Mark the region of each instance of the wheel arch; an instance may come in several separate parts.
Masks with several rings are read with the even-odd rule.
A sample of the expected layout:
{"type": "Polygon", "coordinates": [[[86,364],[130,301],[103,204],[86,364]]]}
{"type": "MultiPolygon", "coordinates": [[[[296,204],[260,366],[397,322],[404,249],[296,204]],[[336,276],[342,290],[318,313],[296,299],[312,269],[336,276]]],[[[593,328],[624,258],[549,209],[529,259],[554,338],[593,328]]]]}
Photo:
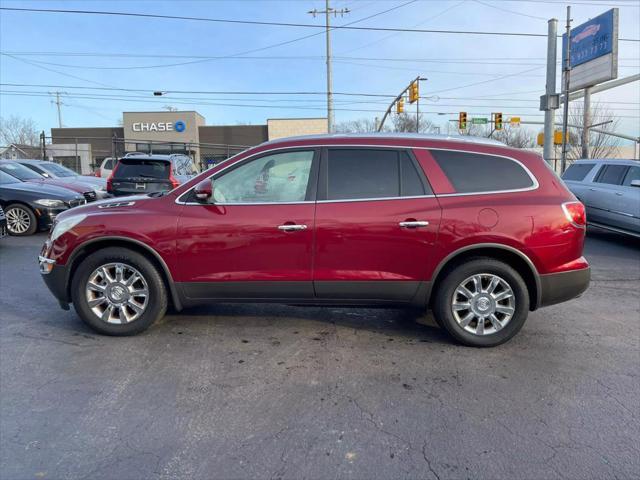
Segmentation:
{"type": "Polygon", "coordinates": [[[140,241],[125,237],[119,237],[109,236],[87,241],[79,246],[74,250],[69,258],[68,263],[69,267],[65,286],[66,290],[67,298],[71,298],[70,291],[71,283],[71,279],[82,259],[102,248],[109,247],[119,247],[128,249],[141,254],[151,261],[158,270],[163,280],[169,291],[173,306],[178,311],[182,309],[182,304],[170,271],[166,263],[157,251],[146,244],[140,241]]]}
{"type": "Polygon", "coordinates": [[[433,299],[432,293],[436,291],[439,284],[446,275],[447,271],[462,263],[466,260],[477,257],[489,257],[503,262],[511,266],[521,275],[527,286],[530,298],[530,310],[535,310],[540,303],[541,287],[539,275],[535,266],[529,257],[522,252],[512,247],[502,244],[484,243],[463,247],[454,251],[445,257],[438,265],[433,273],[430,288],[428,294],[428,304],[429,308],[433,299]]]}

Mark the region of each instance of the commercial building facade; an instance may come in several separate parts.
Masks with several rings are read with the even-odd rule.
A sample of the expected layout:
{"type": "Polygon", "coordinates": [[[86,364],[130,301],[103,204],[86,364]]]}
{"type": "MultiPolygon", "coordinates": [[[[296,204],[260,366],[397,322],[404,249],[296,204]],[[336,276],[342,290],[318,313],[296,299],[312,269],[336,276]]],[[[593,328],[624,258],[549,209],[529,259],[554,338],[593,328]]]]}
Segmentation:
{"type": "Polygon", "coordinates": [[[265,125],[234,125],[228,126],[206,125],[205,118],[196,111],[157,111],[155,112],[123,112],[122,127],[80,128],[51,128],[51,145],[46,146],[48,158],[56,160],[82,173],[90,173],[104,158],[121,156],[128,152],[163,153],[184,153],[189,155],[204,168],[229,157],[247,148],[272,139],[288,136],[327,133],[327,118],[295,118],[269,119],[265,125]]]}

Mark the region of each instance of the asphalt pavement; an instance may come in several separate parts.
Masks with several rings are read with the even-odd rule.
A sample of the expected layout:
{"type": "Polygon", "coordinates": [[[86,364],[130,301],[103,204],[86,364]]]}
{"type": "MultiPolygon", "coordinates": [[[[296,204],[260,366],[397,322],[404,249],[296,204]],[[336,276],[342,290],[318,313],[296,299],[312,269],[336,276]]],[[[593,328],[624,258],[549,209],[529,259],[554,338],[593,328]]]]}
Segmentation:
{"type": "Polygon", "coordinates": [[[640,242],[593,229],[587,238],[586,255],[593,267],[593,284],[581,298],[531,313],[522,331],[511,342],[491,350],[460,347],[435,326],[415,323],[415,312],[392,309],[307,308],[270,305],[217,305],[174,314],[137,337],[115,338],[96,335],[71,312],[61,310],[39,277],[36,258],[45,236],[0,239],[0,478],[4,479],[305,478],[397,479],[402,478],[445,479],[640,478],[640,242]]]}

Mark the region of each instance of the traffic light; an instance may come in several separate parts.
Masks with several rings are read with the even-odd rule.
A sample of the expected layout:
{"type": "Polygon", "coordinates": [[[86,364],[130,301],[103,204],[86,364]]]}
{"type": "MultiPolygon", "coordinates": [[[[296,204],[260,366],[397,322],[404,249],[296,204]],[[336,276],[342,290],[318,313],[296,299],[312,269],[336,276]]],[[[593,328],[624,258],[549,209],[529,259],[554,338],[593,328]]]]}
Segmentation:
{"type": "Polygon", "coordinates": [[[495,130],[502,130],[503,128],[502,113],[494,113],[494,126],[495,130]]]}
{"type": "Polygon", "coordinates": [[[467,113],[465,112],[460,112],[459,115],[459,129],[462,130],[466,129],[467,127],[467,113]]]}
{"type": "Polygon", "coordinates": [[[416,102],[419,98],[419,86],[418,81],[415,81],[411,83],[409,90],[409,99],[410,103],[412,103],[416,102]]]}
{"type": "Polygon", "coordinates": [[[403,113],[404,111],[404,99],[402,96],[396,103],[396,113],[399,114],[403,113]]]}

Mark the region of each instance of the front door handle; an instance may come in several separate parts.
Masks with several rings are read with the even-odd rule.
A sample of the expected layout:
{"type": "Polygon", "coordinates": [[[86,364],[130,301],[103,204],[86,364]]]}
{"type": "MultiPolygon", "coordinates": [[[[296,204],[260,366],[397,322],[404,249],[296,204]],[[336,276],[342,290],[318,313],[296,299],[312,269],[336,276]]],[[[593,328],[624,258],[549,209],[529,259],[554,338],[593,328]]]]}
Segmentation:
{"type": "Polygon", "coordinates": [[[307,229],[307,225],[301,224],[286,224],[282,225],[279,225],[277,228],[282,231],[288,232],[297,231],[301,231],[307,229]]]}
{"type": "Polygon", "coordinates": [[[399,222],[399,226],[402,228],[414,228],[425,227],[429,225],[429,221],[402,221],[404,222],[399,222]]]}

